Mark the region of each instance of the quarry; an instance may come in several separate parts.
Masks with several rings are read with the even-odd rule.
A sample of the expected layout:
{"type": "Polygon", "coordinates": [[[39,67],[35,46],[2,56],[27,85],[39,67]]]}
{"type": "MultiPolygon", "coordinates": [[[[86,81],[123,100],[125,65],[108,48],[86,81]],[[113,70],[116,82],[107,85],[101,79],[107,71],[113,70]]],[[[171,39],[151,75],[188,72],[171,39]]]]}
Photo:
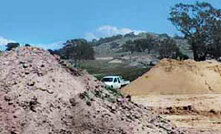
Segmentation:
{"type": "Polygon", "coordinates": [[[2,1],[0,11],[0,103],[0,134],[221,134],[221,4],[219,0],[206,1],[191,0],[167,1],[163,0],[153,1],[143,0],[139,1],[117,0],[108,1],[74,0],[61,1],[57,0],[40,0],[36,1],[21,0],[17,1],[2,1]]]}
{"type": "Polygon", "coordinates": [[[160,63],[154,67],[149,71],[127,86],[122,89],[123,94],[132,96],[132,101],[142,105],[150,107],[165,118],[170,120],[177,126],[184,129],[188,130],[188,133],[221,133],[220,126],[221,121],[220,118],[221,109],[220,105],[221,95],[220,96],[221,88],[221,72],[220,74],[221,64],[216,61],[210,61],[198,62],[191,60],[180,61],[168,59],[160,60],[160,63]]]}
{"type": "Polygon", "coordinates": [[[61,59],[56,55],[51,55],[48,51],[34,47],[20,47],[9,51],[3,52],[0,59],[0,69],[1,73],[0,82],[0,133],[6,134],[9,133],[17,134],[22,133],[27,134],[31,133],[42,134],[52,133],[65,134],[77,133],[81,134],[100,133],[122,134],[163,133],[220,133],[221,131],[221,94],[221,64],[216,61],[210,61],[198,62],[191,60],[180,61],[168,59],[163,59],[149,71],[122,89],[116,90],[105,88],[105,85],[94,77],[83,70],[71,67],[69,63],[61,59]]]}

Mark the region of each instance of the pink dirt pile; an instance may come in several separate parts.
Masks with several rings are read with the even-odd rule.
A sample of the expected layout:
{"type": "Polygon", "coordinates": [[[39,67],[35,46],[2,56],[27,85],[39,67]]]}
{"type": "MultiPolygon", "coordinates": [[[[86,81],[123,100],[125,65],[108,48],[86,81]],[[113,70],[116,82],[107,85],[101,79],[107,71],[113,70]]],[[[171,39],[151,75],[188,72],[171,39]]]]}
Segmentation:
{"type": "Polygon", "coordinates": [[[154,133],[183,133],[168,121],[155,114],[148,108],[138,105],[123,98],[119,95],[114,94],[113,91],[104,89],[103,84],[93,77],[85,72],[69,68],[58,57],[52,56],[49,52],[42,49],[31,47],[22,47],[8,52],[4,52],[2,56],[0,56],[0,95],[0,133],[7,134],[9,133],[14,134],[18,133],[29,134],[33,133],[36,134],[92,134],[90,133],[103,134],[107,133],[114,134],[128,134],[135,133],[139,134],[154,133]]]}

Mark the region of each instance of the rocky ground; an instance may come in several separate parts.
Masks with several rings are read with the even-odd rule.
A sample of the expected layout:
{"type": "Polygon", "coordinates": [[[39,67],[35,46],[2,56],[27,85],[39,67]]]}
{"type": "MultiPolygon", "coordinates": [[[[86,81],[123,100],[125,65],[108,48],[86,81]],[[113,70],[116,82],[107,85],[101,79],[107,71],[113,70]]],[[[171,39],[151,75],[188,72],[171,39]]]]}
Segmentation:
{"type": "Polygon", "coordinates": [[[5,134],[11,133],[12,134],[21,133],[28,134],[32,133],[37,134],[46,134],[50,133],[69,134],[73,133],[80,134],[89,134],[93,133],[102,134],[106,133],[115,134],[127,134],[134,133],[138,134],[155,133],[183,133],[187,130],[182,130],[175,127],[169,120],[165,119],[154,113],[151,108],[136,104],[122,97],[116,92],[104,88],[103,84],[87,73],[73,68],[69,68],[67,64],[55,56],[50,55],[50,53],[41,49],[32,47],[23,47],[8,52],[4,52],[0,59],[0,133],[5,134]]]}

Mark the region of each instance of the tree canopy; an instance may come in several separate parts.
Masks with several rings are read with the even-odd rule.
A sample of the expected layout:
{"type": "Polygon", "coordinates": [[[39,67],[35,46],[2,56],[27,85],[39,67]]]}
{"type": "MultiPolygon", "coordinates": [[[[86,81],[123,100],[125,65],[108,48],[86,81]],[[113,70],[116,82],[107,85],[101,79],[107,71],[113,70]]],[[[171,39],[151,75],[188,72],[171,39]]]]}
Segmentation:
{"type": "Polygon", "coordinates": [[[6,51],[8,51],[12,50],[12,49],[20,46],[20,44],[18,43],[8,43],[6,46],[6,51]]]}
{"type": "Polygon", "coordinates": [[[215,8],[210,4],[206,2],[197,2],[194,4],[184,4],[180,3],[171,8],[170,15],[169,19],[181,33],[183,33],[184,37],[187,39],[189,44],[190,44],[190,48],[193,52],[194,59],[198,61],[203,60],[207,59],[206,58],[209,54],[215,56],[213,57],[221,56],[220,53],[215,52],[210,50],[213,50],[218,47],[220,47],[217,49],[221,49],[220,46],[220,37],[218,37],[218,33],[220,33],[221,27],[221,10],[215,8]]]}
{"type": "Polygon", "coordinates": [[[147,37],[143,39],[139,39],[132,41],[133,40],[126,41],[126,42],[123,46],[123,50],[126,51],[130,51],[131,53],[136,52],[145,52],[147,49],[149,54],[151,51],[152,50],[157,47],[158,43],[152,36],[148,35],[147,36],[147,37]]]}
{"type": "Polygon", "coordinates": [[[69,40],[65,42],[67,43],[65,43],[63,48],[59,52],[62,57],[66,59],[81,60],[89,60],[94,59],[94,50],[91,44],[89,44],[86,40],[82,39],[75,39],[73,40],[69,40]]]}
{"type": "Polygon", "coordinates": [[[161,42],[159,46],[159,54],[161,59],[164,58],[171,58],[175,59],[179,56],[180,52],[180,51],[174,40],[169,38],[170,39],[165,39],[162,41],[161,42]]]}

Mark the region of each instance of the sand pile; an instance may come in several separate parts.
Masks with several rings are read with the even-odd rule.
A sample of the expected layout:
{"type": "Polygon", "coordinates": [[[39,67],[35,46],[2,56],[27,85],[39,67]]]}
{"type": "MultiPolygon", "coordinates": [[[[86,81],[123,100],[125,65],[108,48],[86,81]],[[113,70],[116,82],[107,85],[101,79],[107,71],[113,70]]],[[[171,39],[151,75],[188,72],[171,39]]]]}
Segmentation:
{"type": "Polygon", "coordinates": [[[192,60],[180,61],[175,60],[163,59],[159,64],[154,67],[148,72],[133,82],[122,90],[125,94],[129,94],[134,96],[154,94],[160,95],[183,94],[212,94],[221,93],[221,64],[215,61],[196,62],[192,60]]]}
{"type": "Polygon", "coordinates": [[[100,134],[109,133],[115,134],[138,133],[181,133],[170,122],[156,115],[147,108],[133,103],[121,97],[114,92],[113,91],[104,89],[102,84],[93,77],[86,73],[73,69],[67,68],[59,58],[53,56],[48,52],[38,48],[28,47],[23,47],[12,51],[3,53],[3,56],[0,56],[0,115],[0,133],[9,133],[13,134],[18,133],[31,134],[29,133],[42,134],[57,134],[69,134],[73,133],[78,134],[87,134],[96,133],[100,134]]]}

